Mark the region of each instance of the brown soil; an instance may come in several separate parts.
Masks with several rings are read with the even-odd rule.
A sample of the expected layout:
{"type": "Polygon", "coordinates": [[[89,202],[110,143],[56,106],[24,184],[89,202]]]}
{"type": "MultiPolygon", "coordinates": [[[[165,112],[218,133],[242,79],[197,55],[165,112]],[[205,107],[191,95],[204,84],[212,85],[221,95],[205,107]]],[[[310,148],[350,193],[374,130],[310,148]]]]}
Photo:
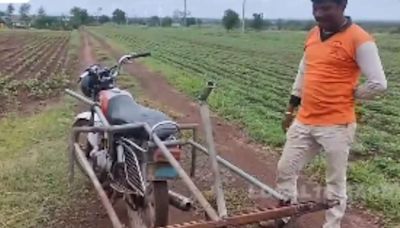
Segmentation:
{"type": "MultiPolygon", "coordinates": [[[[221,156],[267,184],[274,187],[275,171],[278,158],[277,153],[264,146],[253,142],[240,127],[231,124],[219,117],[213,115],[214,134],[218,152],[221,156]]],[[[167,107],[176,113],[180,113],[178,119],[180,123],[201,123],[198,106],[192,99],[180,92],[170,85],[161,73],[151,71],[144,66],[138,63],[127,65],[125,69],[131,74],[135,76],[139,83],[142,90],[148,98],[167,107]]],[[[84,214],[78,219],[73,219],[69,221],[70,216],[68,214],[64,215],[65,227],[78,227],[82,224],[86,227],[102,227],[111,226],[94,194],[91,194],[91,199],[86,199],[84,203],[77,203],[75,209],[75,215],[80,214],[84,214]],[[86,216],[89,215],[96,215],[100,214],[102,216],[86,216]]],[[[349,207],[343,222],[343,228],[372,228],[379,227],[376,217],[353,208],[349,207]]],[[[308,228],[312,227],[321,227],[324,219],[324,214],[321,212],[305,216],[298,222],[300,227],[308,228]]],[[[303,175],[299,181],[299,187],[307,189],[310,196],[301,195],[301,199],[311,199],[316,200],[322,198],[309,190],[318,185],[309,180],[303,175]]],[[[93,63],[94,59],[88,41],[86,32],[83,39],[82,58],[81,62],[86,64],[93,63]]],[[[171,216],[171,223],[186,221],[194,217],[174,210],[171,216]]],[[[122,53],[109,45],[102,39],[96,38],[107,52],[108,51],[115,57],[119,57],[122,53]]],[[[259,206],[271,206],[272,200],[260,199],[256,201],[259,206]]],[[[117,211],[121,212],[121,216],[124,220],[124,214],[118,206],[117,211]]],[[[244,186],[232,185],[231,188],[239,188],[244,186]]]]}
{"type": "MultiPolygon", "coordinates": [[[[5,60],[0,66],[2,72],[4,76],[10,76],[9,83],[15,80],[32,79],[40,71],[46,70],[45,71],[40,79],[48,78],[54,73],[59,73],[60,65],[63,65],[69,68],[76,68],[72,62],[67,62],[68,46],[69,37],[64,37],[54,38],[47,40],[36,39],[39,37],[26,37],[23,39],[17,35],[13,34],[9,34],[10,39],[7,39],[6,43],[1,44],[0,58],[5,60]],[[36,57],[34,52],[28,51],[27,47],[34,46],[39,43],[38,47],[41,52],[36,57]],[[22,68],[18,69],[18,66],[24,62],[23,59],[30,60],[34,59],[31,64],[29,64],[22,68]],[[49,59],[52,55],[54,58],[49,59]],[[10,70],[3,70],[8,68],[10,70]],[[57,64],[61,62],[63,64],[57,64]]],[[[14,94],[6,94],[8,100],[4,99],[0,103],[0,118],[7,115],[10,112],[16,112],[20,115],[30,115],[39,112],[46,106],[59,101],[59,96],[55,96],[44,98],[32,98],[27,90],[19,90],[14,94]]],[[[60,88],[55,92],[60,92],[64,88],[60,88]]],[[[45,37],[44,39],[49,39],[45,37]]]]}

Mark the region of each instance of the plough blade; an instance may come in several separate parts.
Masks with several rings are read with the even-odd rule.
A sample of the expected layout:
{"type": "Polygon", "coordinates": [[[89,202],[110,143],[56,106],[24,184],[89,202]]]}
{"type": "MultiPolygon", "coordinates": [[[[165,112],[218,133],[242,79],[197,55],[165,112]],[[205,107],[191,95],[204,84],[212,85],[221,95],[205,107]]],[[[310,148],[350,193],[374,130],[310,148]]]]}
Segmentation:
{"type": "Polygon", "coordinates": [[[205,228],[228,227],[232,227],[257,223],[263,221],[273,220],[282,218],[286,217],[299,216],[306,214],[328,209],[338,204],[338,202],[321,203],[309,202],[280,207],[274,208],[261,209],[246,213],[244,213],[232,216],[219,221],[194,221],[188,222],[181,224],[177,224],[168,226],[165,228],[205,228]]]}

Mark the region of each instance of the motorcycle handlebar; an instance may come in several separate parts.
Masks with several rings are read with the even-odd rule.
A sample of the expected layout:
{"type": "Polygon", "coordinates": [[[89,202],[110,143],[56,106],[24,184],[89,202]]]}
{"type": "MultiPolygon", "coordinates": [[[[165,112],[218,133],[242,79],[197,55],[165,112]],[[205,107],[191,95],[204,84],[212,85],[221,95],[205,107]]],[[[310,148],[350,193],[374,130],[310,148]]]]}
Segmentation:
{"type": "Polygon", "coordinates": [[[146,52],[144,53],[135,54],[131,55],[132,56],[128,59],[134,59],[143,57],[147,57],[151,56],[151,53],[150,52],[146,52]]]}
{"type": "MultiPolygon", "coordinates": [[[[111,68],[110,69],[112,73],[112,76],[115,77],[117,76],[121,65],[125,63],[125,60],[130,60],[144,57],[148,57],[151,56],[151,52],[143,52],[145,53],[140,53],[136,54],[126,55],[122,56],[118,62],[118,65],[116,65],[111,68]]],[[[92,69],[90,68],[88,68],[85,72],[80,75],[78,82],[80,82],[82,78],[86,77],[92,69]]],[[[91,67],[93,67],[92,65],[91,67]]]]}

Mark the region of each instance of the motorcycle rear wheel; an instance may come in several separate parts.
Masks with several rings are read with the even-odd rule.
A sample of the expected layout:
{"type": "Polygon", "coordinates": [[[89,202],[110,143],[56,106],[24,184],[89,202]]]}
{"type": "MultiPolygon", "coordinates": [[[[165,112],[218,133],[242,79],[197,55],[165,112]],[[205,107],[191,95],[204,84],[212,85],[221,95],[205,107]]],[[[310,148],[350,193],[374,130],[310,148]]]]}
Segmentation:
{"type": "Polygon", "coordinates": [[[140,206],[135,204],[137,210],[133,210],[127,203],[128,216],[129,220],[129,228],[144,228],[163,227],[168,225],[169,217],[169,204],[168,185],[167,181],[152,181],[149,185],[146,191],[146,198],[144,204],[140,206]]]}

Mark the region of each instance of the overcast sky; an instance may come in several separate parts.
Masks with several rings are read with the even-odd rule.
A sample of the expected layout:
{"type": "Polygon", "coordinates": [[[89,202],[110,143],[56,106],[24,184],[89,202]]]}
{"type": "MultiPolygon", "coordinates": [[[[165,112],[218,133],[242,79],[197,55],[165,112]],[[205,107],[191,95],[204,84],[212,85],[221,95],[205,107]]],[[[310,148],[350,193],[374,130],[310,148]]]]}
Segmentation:
{"type": "MultiPolygon", "coordinates": [[[[48,14],[68,14],[70,8],[77,6],[87,8],[91,14],[95,14],[99,7],[102,7],[101,14],[110,14],[116,8],[121,8],[130,16],[150,16],[155,15],[164,16],[171,15],[175,9],[183,9],[183,0],[30,0],[33,12],[37,10],[40,6],[44,6],[48,14]]],[[[250,18],[253,12],[262,12],[266,18],[285,18],[304,19],[311,18],[311,5],[310,0],[247,0],[247,11],[246,16],[250,18]]],[[[347,14],[358,20],[363,19],[386,20],[400,20],[400,0],[349,0],[349,5],[347,14]]],[[[188,4],[188,10],[196,17],[204,17],[221,18],[225,9],[231,8],[241,13],[241,8],[242,0],[187,0],[188,4]]],[[[7,4],[0,4],[1,9],[5,9],[7,4]]]]}

